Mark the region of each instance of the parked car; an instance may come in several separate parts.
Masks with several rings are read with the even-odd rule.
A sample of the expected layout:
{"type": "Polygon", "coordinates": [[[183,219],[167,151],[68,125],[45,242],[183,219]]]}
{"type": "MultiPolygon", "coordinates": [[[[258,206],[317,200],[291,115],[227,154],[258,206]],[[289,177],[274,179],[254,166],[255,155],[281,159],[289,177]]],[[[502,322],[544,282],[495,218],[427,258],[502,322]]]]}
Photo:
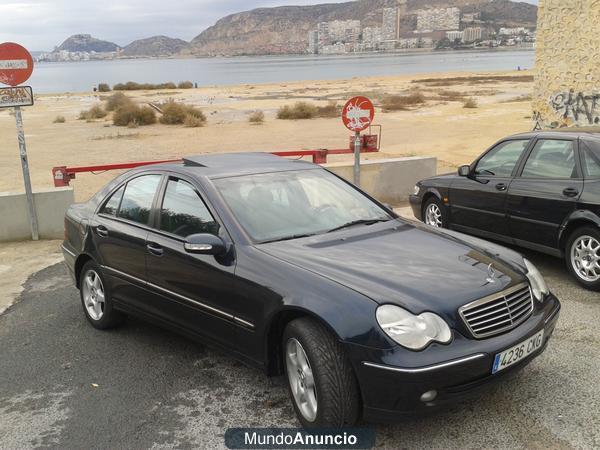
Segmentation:
{"type": "Polygon", "coordinates": [[[461,166],[457,173],[429,178],[418,183],[410,200],[415,217],[432,226],[447,228],[535,250],[565,259],[568,269],[579,283],[589,289],[600,290],[600,134],[574,130],[572,131],[538,132],[519,134],[505,138],[492,146],[470,165],[461,166]]]}
{"type": "Polygon", "coordinates": [[[180,163],[147,166],[122,174],[86,203],[74,205],[66,212],[64,257],[80,293],[83,311],[91,325],[102,330],[119,324],[126,313],[138,316],[226,350],[247,363],[261,368],[269,375],[286,374],[290,395],[299,420],[304,427],[353,425],[360,418],[379,421],[417,410],[426,410],[454,401],[525,366],[545,349],[559,316],[560,304],[534,266],[517,253],[477,239],[405,221],[356,187],[315,164],[253,153],[189,157],[180,163]]]}

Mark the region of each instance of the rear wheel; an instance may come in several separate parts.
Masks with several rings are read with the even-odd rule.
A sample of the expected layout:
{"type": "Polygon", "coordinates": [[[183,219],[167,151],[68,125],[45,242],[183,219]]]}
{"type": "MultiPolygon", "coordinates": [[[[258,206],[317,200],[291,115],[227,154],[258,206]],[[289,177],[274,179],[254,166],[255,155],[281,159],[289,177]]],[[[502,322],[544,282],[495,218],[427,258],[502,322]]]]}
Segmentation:
{"type": "Polygon", "coordinates": [[[600,232],[596,227],[586,226],[577,229],[570,235],[565,248],[565,257],[568,269],[579,283],[588,289],[595,290],[600,290],[600,232]]]}
{"type": "Polygon", "coordinates": [[[447,223],[446,212],[445,208],[440,200],[436,197],[430,197],[425,203],[423,207],[423,222],[431,226],[439,228],[447,228],[447,223]]]}
{"type": "Polygon", "coordinates": [[[298,418],[304,428],[323,427],[339,428],[353,425],[357,422],[360,412],[360,401],[358,385],[351,366],[340,343],[322,324],[307,318],[291,321],[284,331],[283,344],[285,367],[288,380],[288,391],[298,418]]]}
{"type": "Polygon", "coordinates": [[[82,269],[82,274],[80,284],[80,295],[83,308],[87,320],[97,329],[106,329],[114,327],[120,324],[124,318],[123,314],[113,309],[112,299],[109,287],[106,282],[99,266],[94,261],[88,261],[82,269]]]}

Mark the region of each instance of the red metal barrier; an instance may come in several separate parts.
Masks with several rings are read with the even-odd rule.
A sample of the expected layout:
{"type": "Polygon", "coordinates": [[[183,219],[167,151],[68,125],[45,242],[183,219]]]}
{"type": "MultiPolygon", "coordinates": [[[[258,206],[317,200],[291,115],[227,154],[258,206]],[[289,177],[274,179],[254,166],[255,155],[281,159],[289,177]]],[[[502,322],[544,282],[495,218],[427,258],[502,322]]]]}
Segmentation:
{"type": "MultiPolygon", "coordinates": [[[[77,173],[90,172],[101,172],[110,170],[129,169],[146,165],[174,162],[182,161],[179,159],[172,159],[170,160],[144,161],[75,167],[59,166],[52,168],[52,173],[55,187],[69,186],[70,181],[75,178],[77,173]]],[[[306,156],[312,157],[312,162],[316,164],[322,164],[327,162],[327,157],[331,155],[348,154],[353,153],[354,143],[354,137],[351,137],[349,148],[343,149],[325,149],[309,150],[289,151],[271,152],[272,154],[283,157],[306,156]]],[[[379,151],[377,135],[362,135],[363,145],[360,153],[370,153],[379,151]]]]}

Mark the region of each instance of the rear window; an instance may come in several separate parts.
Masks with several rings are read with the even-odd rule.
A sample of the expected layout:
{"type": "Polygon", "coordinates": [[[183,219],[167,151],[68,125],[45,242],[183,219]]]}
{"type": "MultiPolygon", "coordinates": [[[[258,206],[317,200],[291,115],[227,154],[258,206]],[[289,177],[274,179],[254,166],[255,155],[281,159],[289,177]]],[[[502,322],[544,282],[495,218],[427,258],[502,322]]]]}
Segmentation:
{"type": "Polygon", "coordinates": [[[582,160],[583,164],[583,168],[585,177],[592,178],[600,178],[600,142],[590,141],[582,141],[582,152],[583,156],[582,160]]]}
{"type": "Polygon", "coordinates": [[[123,197],[121,201],[121,205],[117,214],[118,217],[142,224],[148,224],[151,209],[155,194],[161,179],[161,175],[146,175],[133,179],[127,183],[123,197]]]}

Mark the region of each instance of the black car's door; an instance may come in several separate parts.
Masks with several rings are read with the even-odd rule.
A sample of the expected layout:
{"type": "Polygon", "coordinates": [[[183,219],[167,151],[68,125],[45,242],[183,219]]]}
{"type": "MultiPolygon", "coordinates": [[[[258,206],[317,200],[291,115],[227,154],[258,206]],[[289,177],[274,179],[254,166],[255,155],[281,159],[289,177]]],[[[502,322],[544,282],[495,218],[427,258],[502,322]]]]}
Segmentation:
{"type": "Polygon", "coordinates": [[[518,176],[512,181],[508,192],[507,211],[510,231],[516,243],[525,245],[529,243],[557,249],[558,243],[559,227],[568,215],[572,213],[583,190],[583,180],[578,156],[577,139],[553,139],[543,138],[536,141],[527,158],[521,165],[518,176]]]}
{"type": "Polygon", "coordinates": [[[470,177],[457,177],[452,183],[449,195],[451,208],[451,226],[456,229],[485,235],[492,233],[498,235],[508,235],[508,227],[505,213],[507,191],[517,167],[530,141],[529,139],[512,139],[498,143],[473,164],[470,177]]]}
{"type": "Polygon", "coordinates": [[[170,176],[165,179],[157,207],[161,211],[156,216],[154,228],[148,235],[147,242],[146,261],[149,285],[148,287],[152,294],[145,308],[152,314],[177,326],[201,335],[216,343],[231,347],[237,339],[237,335],[240,326],[246,326],[235,313],[238,299],[235,288],[235,257],[231,241],[226,231],[215,218],[215,213],[210,210],[196,187],[189,181],[178,177],[170,176]],[[184,249],[185,237],[198,233],[209,233],[221,237],[231,248],[226,256],[217,256],[189,253],[184,249]]]}
{"type": "Polygon", "coordinates": [[[112,294],[115,299],[134,304],[139,303],[144,292],[143,287],[146,277],[145,257],[146,251],[146,238],[148,234],[151,210],[161,179],[161,174],[145,174],[133,178],[119,187],[111,194],[92,219],[91,224],[92,239],[99,256],[99,263],[103,266],[103,271],[110,279],[112,294]]]}

